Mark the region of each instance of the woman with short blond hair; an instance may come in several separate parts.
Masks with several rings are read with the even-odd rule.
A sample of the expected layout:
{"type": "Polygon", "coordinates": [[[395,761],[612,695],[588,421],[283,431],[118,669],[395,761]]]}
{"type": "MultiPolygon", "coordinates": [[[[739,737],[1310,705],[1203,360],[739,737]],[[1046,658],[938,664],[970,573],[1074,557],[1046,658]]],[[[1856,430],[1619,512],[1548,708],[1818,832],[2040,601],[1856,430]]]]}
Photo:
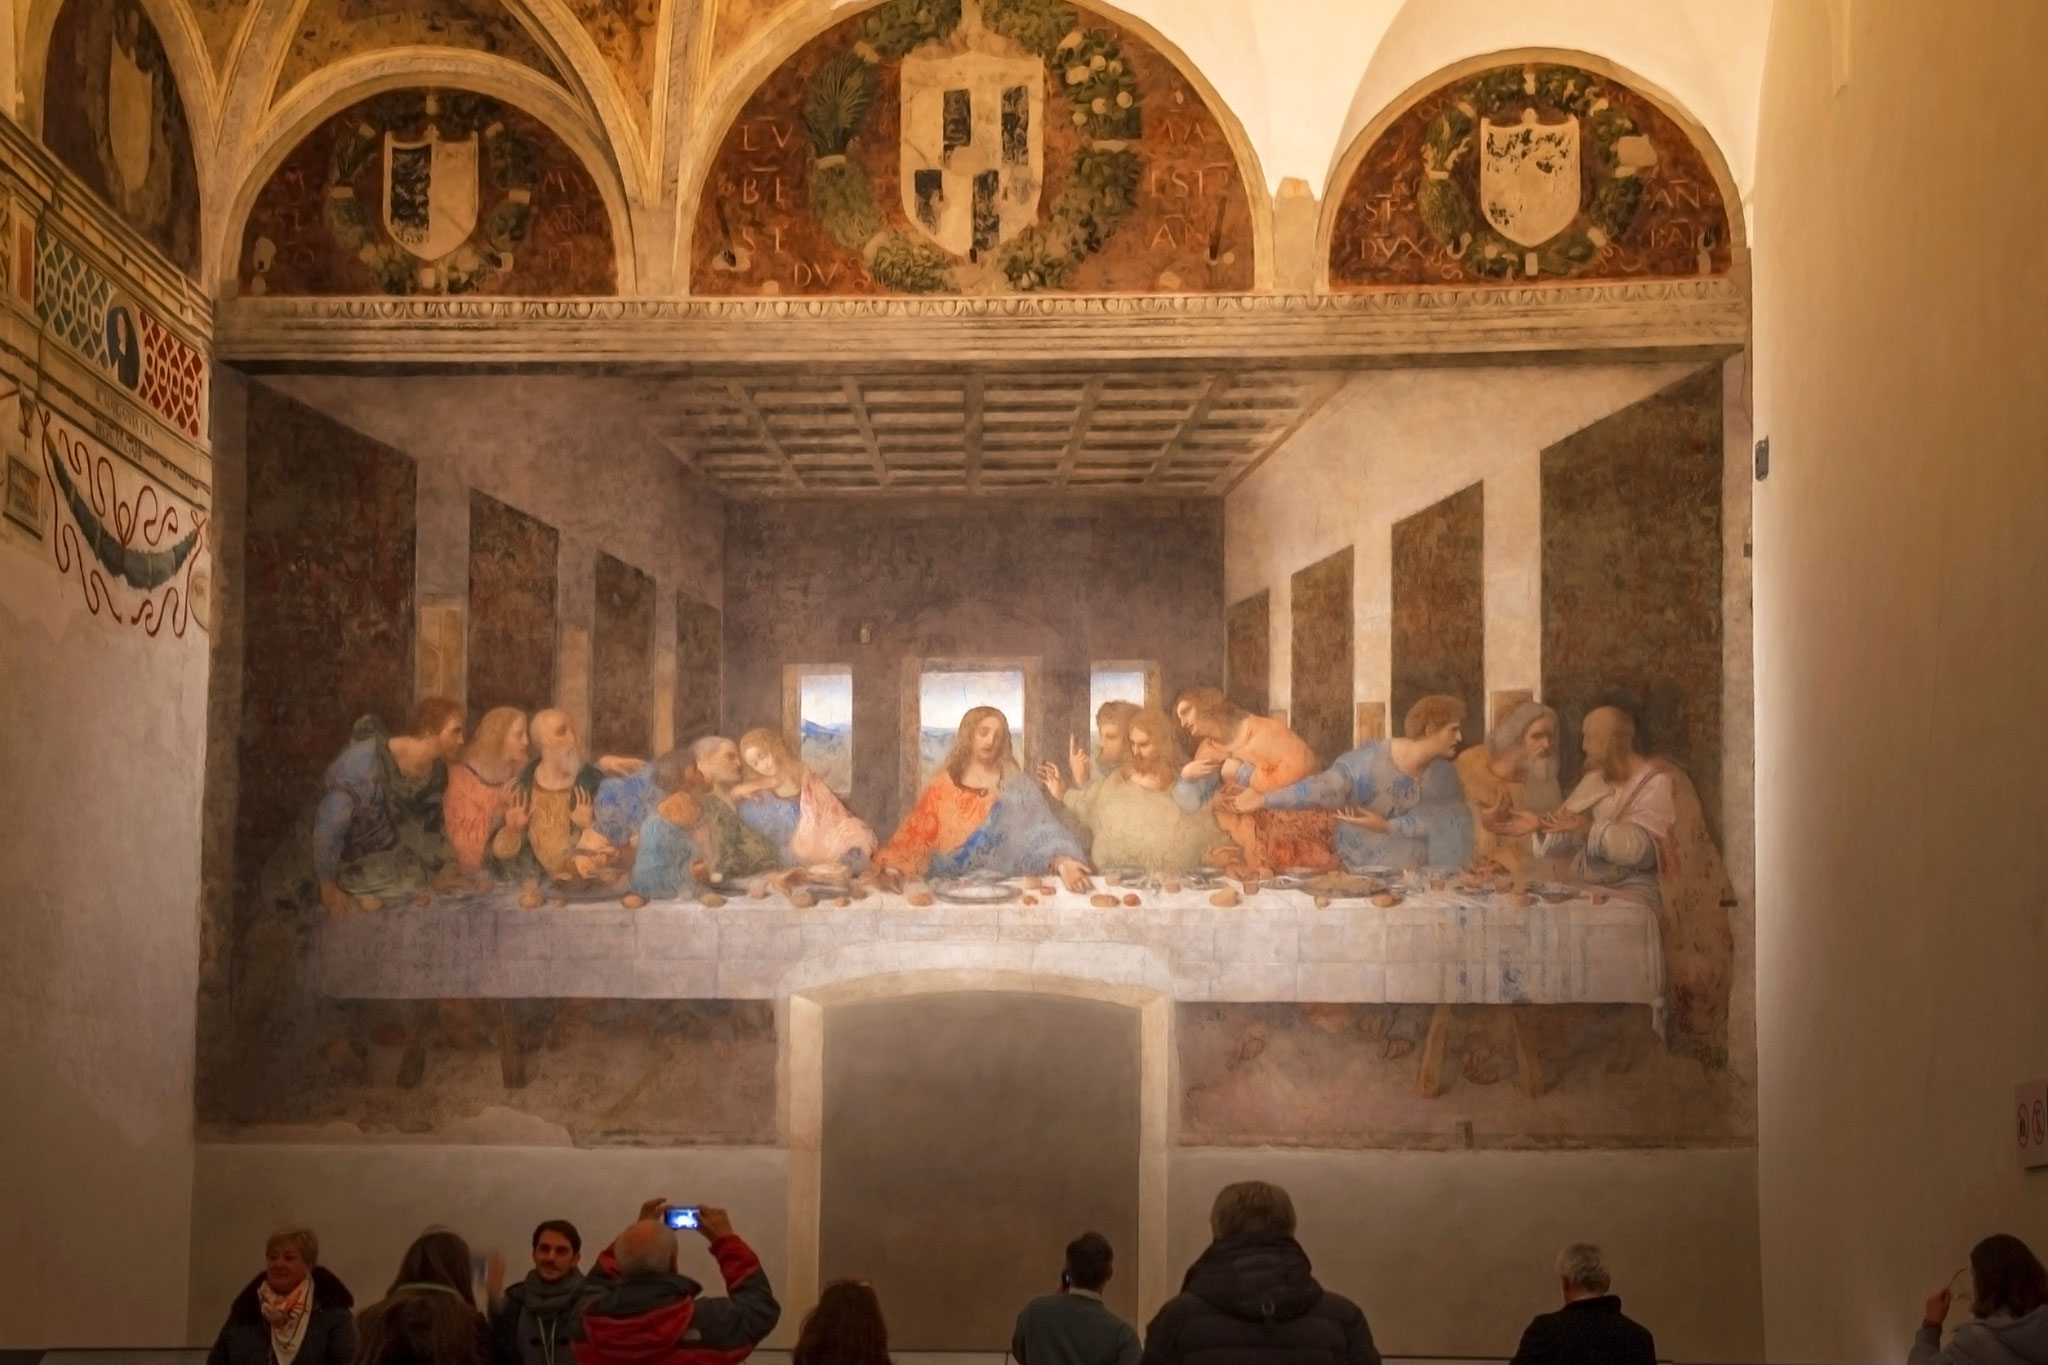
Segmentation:
{"type": "Polygon", "coordinates": [[[312,1228],[292,1225],[273,1232],[265,1245],[266,1266],[232,1302],[228,1316],[208,1356],[207,1365],[351,1365],[356,1347],[352,1295],[339,1279],[319,1264],[319,1241],[312,1228]]]}

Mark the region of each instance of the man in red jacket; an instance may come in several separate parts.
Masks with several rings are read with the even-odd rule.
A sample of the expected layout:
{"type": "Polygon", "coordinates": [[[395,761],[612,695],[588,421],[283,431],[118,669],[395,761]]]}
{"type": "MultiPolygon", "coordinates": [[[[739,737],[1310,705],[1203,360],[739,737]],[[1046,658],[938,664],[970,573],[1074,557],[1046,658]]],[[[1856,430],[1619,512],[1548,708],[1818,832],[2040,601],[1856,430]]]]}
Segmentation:
{"type": "Polygon", "coordinates": [[[573,1349],[577,1365],[738,1365],[775,1326],[781,1311],[757,1256],[733,1231],[725,1209],[699,1208],[699,1228],[720,1268],[728,1297],[703,1299],[700,1285],[677,1272],[678,1240],[663,1218],[668,1201],[656,1198],[643,1205],[640,1216],[598,1258],[573,1349]]]}

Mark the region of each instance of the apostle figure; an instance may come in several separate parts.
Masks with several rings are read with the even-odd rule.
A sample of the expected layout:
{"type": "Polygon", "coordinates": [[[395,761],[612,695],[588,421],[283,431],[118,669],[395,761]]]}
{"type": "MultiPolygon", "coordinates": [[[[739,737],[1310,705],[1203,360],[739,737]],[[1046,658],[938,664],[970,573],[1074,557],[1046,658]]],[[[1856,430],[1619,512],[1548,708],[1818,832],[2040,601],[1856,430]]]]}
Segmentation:
{"type": "Polygon", "coordinates": [[[1347,867],[1463,867],[1471,860],[1472,821],[1452,758],[1460,742],[1465,705],[1456,697],[1433,695],[1418,700],[1405,717],[1402,738],[1369,741],[1341,757],[1329,770],[1271,792],[1245,791],[1235,801],[1238,811],[1318,809],[1336,811],[1335,851],[1347,867]]]}
{"type": "Polygon", "coordinates": [[[731,738],[708,736],[694,741],[689,748],[691,763],[685,767],[682,788],[699,804],[703,829],[700,846],[707,862],[710,881],[742,880],[776,872],[786,866],[777,843],[748,824],[739,814],[732,798],[746,775],[739,747],[731,738]]]}
{"type": "Polygon", "coordinates": [[[1243,810],[1238,803],[1248,793],[1269,793],[1305,779],[1318,770],[1315,754],[1302,738],[1278,720],[1249,713],[1212,687],[1193,687],[1180,693],[1175,702],[1176,718],[1198,744],[1193,758],[1184,768],[1176,793],[1185,808],[1209,805],[1220,828],[1237,852],[1224,854],[1223,862],[1237,872],[1259,869],[1332,869],[1338,864],[1332,850],[1332,820],[1330,814],[1313,810],[1267,811],[1255,805],[1243,810]]]}
{"type": "Polygon", "coordinates": [[[667,792],[675,790],[690,760],[687,751],[674,747],[651,763],[633,758],[607,756],[598,759],[596,765],[604,775],[595,798],[594,828],[612,844],[622,847],[637,840],[639,829],[667,792]]]}
{"type": "MultiPolygon", "coordinates": [[[[1128,751],[1128,724],[1141,708],[1127,701],[1114,700],[1103,703],[1096,713],[1097,750],[1093,760],[1072,735],[1069,740],[1069,770],[1074,788],[1086,788],[1104,781],[1125,762],[1128,751]]],[[[1046,762],[1040,766],[1040,778],[1050,783],[1052,779],[1047,772],[1056,766],[1046,762]]]]}
{"type": "Polygon", "coordinates": [[[673,899],[694,893],[709,883],[709,864],[703,852],[710,839],[700,798],[679,786],[666,794],[644,821],[638,833],[631,879],[632,892],[644,900],[673,899]]]}
{"type": "Polygon", "coordinates": [[[443,831],[443,798],[447,783],[446,763],[463,750],[464,734],[461,706],[449,699],[429,696],[416,705],[406,734],[388,737],[379,718],[367,715],[355,722],[350,742],[322,775],[322,792],[265,866],[259,883],[265,903],[281,910],[306,909],[318,904],[332,913],[379,908],[384,898],[424,891],[448,870],[453,858],[443,831]]]}
{"type": "Polygon", "coordinates": [[[550,709],[535,713],[530,727],[539,755],[518,777],[500,827],[491,844],[492,865],[499,875],[521,880],[525,887],[522,905],[538,905],[538,884],[543,880],[566,882],[585,880],[608,870],[615,850],[594,827],[596,795],[604,775],[587,761],[571,718],[564,710],[550,709]]]}
{"type": "Polygon", "coordinates": [[[1049,792],[1078,816],[1090,832],[1092,863],[1097,868],[1132,868],[1161,873],[1179,873],[1201,865],[1224,838],[1213,817],[1206,809],[1184,810],[1173,793],[1183,763],[1172,722],[1157,708],[1136,711],[1122,720],[1126,754],[1108,777],[1091,784],[1067,788],[1057,768],[1049,765],[1040,772],[1049,792]]]}
{"type": "Polygon", "coordinates": [[[486,866],[490,843],[511,803],[516,781],[532,757],[527,716],[518,708],[498,707],[485,714],[459,761],[450,763],[443,804],[444,828],[458,867],[466,874],[489,881],[486,866]]]}
{"type": "Polygon", "coordinates": [[[779,733],[759,727],[744,734],[739,745],[742,758],[754,776],[733,789],[731,794],[742,820],[777,844],[784,865],[864,871],[877,846],[876,835],[866,823],[853,816],[826,782],[796,756],[779,733]]]}
{"type": "Polygon", "coordinates": [[[1009,876],[1057,874],[1071,891],[1085,891],[1087,870],[1081,839],[1057,814],[1043,787],[1021,771],[1014,756],[1008,720],[1000,709],[983,705],[966,711],[947,762],[923,791],[915,807],[874,861],[888,883],[904,878],[957,877],[983,871],[1009,876]]]}
{"type": "Polygon", "coordinates": [[[1734,945],[1726,907],[1734,900],[1694,786],[1682,770],[1667,760],[1637,753],[1633,717],[1618,708],[1600,707],[1587,714],[1582,730],[1587,771],[1560,811],[1544,819],[1550,852],[1575,852],[1574,876],[1655,907],[1659,920],[1676,1049],[1715,1067],[1726,1066],[1734,945]]]}
{"type": "Polygon", "coordinates": [[[1484,743],[1470,747],[1457,757],[1456,767],[1475,826],[1474,863],[1491,864],[1516,877],[1528,877],[1536,861],[1536,838],[1542,834],[1543,819],[1562,803],[1557,761],[1558,719],[1553,709],[1530,700],[1512,708],[1489,730],[1484,743]]]}

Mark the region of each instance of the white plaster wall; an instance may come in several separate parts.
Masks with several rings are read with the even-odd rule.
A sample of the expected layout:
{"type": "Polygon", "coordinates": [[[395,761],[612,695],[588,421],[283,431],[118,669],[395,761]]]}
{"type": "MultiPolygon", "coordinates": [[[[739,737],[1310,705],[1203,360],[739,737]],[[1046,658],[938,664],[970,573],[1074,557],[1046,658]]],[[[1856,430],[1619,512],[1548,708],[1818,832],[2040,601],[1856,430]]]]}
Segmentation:
{"type": "Polygon", "coordinates": [[[1486,688],[1540,688],[1540,455],[1544,447],[1698,370],[1698,362],[1640,365],[1456,368],[1368,371],[1354,376],[1324,408],[1229,496],[1226,507],[1226,595],[1233,603],[1262,588],[1272,589],[1271,706],[1290,707],[1291,616],[1287,588],[1291,574],[1348,545],[1355,545],[1355,701],[1387,701],[1391,692],[1392,524],[1477,481],[1485,484],[1486,688]]]}
{"type": "Polygon", "coordinates": [[[1748,1151],[1415,1153],[1186,1150],[1175,1153],[1171,1166],[1170,1259],[1175,1277],[1209,1242],[1207,1215],[1217,1190],[1237,1180],[1266,1179],[1288,1188],[1300,1218],[1299,1235],[1322,1285],[1361,1304],[1382,1354],[1509,1357],[1531,1315],[1557,1307],[1554,1262],[1558,1249],[1575,1240],[1594,1240],[1608,1252],[1625,1309],[1655,1332],[1660,1358],[1702,1361],[1758,1360],[1763,1346],[1758,1264],[1755,1153],[1748,1151]]]}
{"type": "Polygon", "coordinates": [[[1953,1273],[1976,1238],[2003,1229],[2048,1252],[2048,1172],[2022,1174],[2012,1154],[2012,1086],[2048,1072],[2048,851],[2039,835],[2039,728],[2048,677],[2048,277],[2031,267],[2048,201],[2034,89],[2048,38],[2048,6],[1960,0],[1947,4],[1778,5],[1772,32],[1758,148],[1755,431],[1772,442],[1772,474],[1755,489],[1760,1155],[1768,1342],[1774,1360],[1902,1359],[1926,1295],[1953,1273]],[[1846,51],[1830,43],[1829,9],[1853,16],[1846,51]]]}
{"type": "MultiPolygon", "coordinates": [[[[430,1224],[452,1226],[479,1252],[499,1248],[507,1258],[509,1280],[532,1268],[528,1250],[533,1225],[547,1217],[567,1217],[583,1234],[585,1266],[634,1217],[642,1200],[659,1195],[679,1203],[716,1203],[730,1210],[736,1231],[755,1249],[777,1291],[785,1282],[785,1154],[766,1148],[686,1148],[659,1150],[353,1143],[345,1145],[200,1144],[192,1179],[190,1342],[211,1342],[234,1295],[260,1270],[265,1235],[287,1221],[308,1224],[321,1234],[322,1260],[344,1280],[362,1306],[383,1296],[407,1244],[430,1224]]],[[[700,1239],[685,1237],[683,1271],[716,1290],[720,1278],[700,1239]]],[[[805,1305],[785,1303],[775,1342],[790,1341],[805,1305]]]]}
{"type": "Polygon", "coordinates": [[[207,642],[195,623],[183,640],[158,637],[87,614],[76,579],[57,573],[47,545],[0,524],[0,789],[10,794],[0,831],[0,1220],[12,1242],[0,1280],[0,1346],[161,1345],[182,1337],[187,1262],[195,992],[197,986],[201,779],[205,742],[207,642]],[[79,1286],[104,1282],[111,1246],[136,1271],[121,1278],[118,1311],[80,1312],[79,1286]]]}

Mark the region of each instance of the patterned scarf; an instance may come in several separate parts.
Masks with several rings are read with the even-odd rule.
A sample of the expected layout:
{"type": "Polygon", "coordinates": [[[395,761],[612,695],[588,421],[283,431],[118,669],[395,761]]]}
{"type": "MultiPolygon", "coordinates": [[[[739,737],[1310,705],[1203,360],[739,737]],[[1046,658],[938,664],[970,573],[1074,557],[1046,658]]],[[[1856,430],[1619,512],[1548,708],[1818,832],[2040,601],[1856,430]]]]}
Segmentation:
{"type": "Polygon", "coordinates": [[[259,1282],[257,1288],[260,1310],[270,1328],[272,1353],[278,1365],[291,1365],[303,1342],[313,1306],[312,1278],[309,1273],[291,1292],[280,1296],[264,1281],[259,1282]]]}

